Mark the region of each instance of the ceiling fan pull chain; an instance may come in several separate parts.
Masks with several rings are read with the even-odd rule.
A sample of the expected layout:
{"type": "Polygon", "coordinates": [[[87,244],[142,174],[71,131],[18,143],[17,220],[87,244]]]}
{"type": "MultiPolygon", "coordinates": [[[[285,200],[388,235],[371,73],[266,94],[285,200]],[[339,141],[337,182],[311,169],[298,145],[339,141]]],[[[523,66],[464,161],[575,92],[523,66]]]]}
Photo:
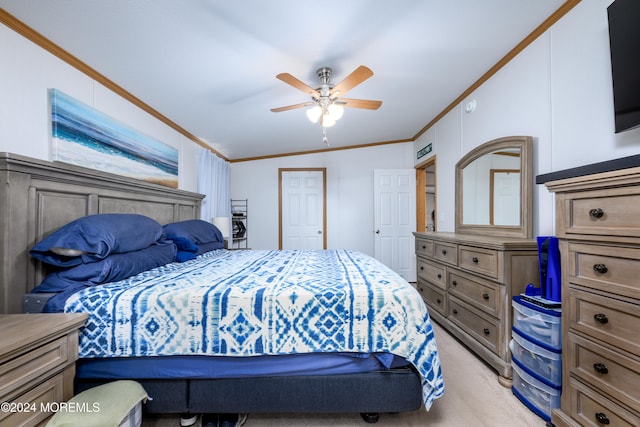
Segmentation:
{"type": "Polygon", "coordinates": [[[324,127],[322,127],[323,131],[323,137],[322,139],[323,143],[329,146],[329,142],[326,133],[326,128],[324,127]]]}

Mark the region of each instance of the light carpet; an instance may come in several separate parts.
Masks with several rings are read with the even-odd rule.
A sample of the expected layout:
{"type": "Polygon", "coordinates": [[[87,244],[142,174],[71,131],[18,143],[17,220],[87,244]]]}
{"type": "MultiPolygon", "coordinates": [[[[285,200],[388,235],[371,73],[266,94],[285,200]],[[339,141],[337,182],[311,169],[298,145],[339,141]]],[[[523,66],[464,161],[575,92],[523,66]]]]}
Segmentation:
{"type": "MultiPolygon", "coordinates": [[[[372,425],[378,426],[435,427],[488,427],[507,426],[514,427],[545,426],[545,421],[527,408],[513,395],[511,389],[501,386],[497,379],[497,373],[480,360],[456,339],[434,322],[434,329],[442,366],[445,384],[445,394],[435,402],[428,412],[421,408],[416,411],[397,414],[381,414],[378,423],[372,425]]],[[[321,427],[366,426],[359,414],[249,414],[245,427],[321,427]]],[[[161,415],[146,415],[142,427],[174,427],[180,425],[179,416],[161,415]]]]}

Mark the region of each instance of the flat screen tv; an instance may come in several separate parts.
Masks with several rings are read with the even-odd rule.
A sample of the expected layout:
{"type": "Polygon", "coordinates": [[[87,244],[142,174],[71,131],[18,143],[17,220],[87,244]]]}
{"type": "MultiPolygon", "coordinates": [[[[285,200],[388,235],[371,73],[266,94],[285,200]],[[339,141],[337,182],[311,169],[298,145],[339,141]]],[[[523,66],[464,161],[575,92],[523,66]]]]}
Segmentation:
{"type": "Polygon", "coordinates": [[[640,0],[616,0],[607,8],[608,16],[610,48],[613,88],[615,123],[615,132],[617,133],[640,126],[640,0]]]}

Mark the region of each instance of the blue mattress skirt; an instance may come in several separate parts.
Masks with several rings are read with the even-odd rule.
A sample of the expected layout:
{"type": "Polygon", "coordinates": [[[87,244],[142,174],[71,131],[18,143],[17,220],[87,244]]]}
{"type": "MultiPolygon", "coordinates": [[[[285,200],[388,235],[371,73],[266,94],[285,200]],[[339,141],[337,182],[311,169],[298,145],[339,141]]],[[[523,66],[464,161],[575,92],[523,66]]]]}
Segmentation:
{"type": "Polygon", "coordinates": [[[386,370],[409,365],[405,359],[388,353],[367,354],[363,353],[311,353],[286,355],[239,357],[217,356],[169,356],[78,359],[76,366],[76,377],[86,379],[168,379],[172,378],[191,379],[234,378],[246,377],[302,375],[329,375],[359,373],[386,370]]]}

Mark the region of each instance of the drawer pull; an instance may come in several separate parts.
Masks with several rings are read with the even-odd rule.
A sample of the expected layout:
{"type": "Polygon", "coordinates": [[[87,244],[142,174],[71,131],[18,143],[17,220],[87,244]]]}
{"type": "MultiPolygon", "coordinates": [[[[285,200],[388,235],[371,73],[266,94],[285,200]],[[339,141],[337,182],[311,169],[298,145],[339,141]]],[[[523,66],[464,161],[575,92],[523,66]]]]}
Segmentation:
{"type": "Polygon", "coordinates": [[[420,266],[420,270],[423,271],[424,270],[424,266],[420,266]]]}
{"type": "Polygon", "coordinates": [[[485,335],[489,335],[490,334],[490,330],[488,328],[484,328],[483,332],[484,332],[485,335]]]}
{"type": "Polygon", "coordinates": [[[608,323],[608,318],[605,314],[599,313],[597,314],[595,314],[594,317],[595,321],[596,321],[604,325],[608,323]]]}
{"type": "Polygon", "coordinates": [[[601,274],[604,274],[608,272],[608,269],[605,264],[595,264],[593,267],[594,271],[601,274]]]}
{"type": "Polygon", "coordinates": [[[473,257],[472,260],[472,262],[477,264],[479,261],[480,260],[476,257],[473,257]]]}
{"type": "Polygon", "coordinates": [[[458,313],[457,309],[453,309],[452,311],[454,315],[457,315],[458,313]]]}
{"type": "Polygon", "coordinates": [[[442,278],[442,274],[438,273],[437,276],[438,279],[441,279],[442,278]]]}
{"type": "Polygon", "coordinates": [[[451,282],[453,286],[457,286],[457,281],[456,280],[452,280],[452,282],[451,282]]]}
{"type": "Polygon", "coordinates": [[[482,296],[484,300],[489,300],[489,296],[490,297],[488,293],[484,293],[482,296]]]}
{"type": "Polygon", "coordinates": [[[426,245],[422,245],[422,249],[425,250],[426,249],[426,245]]]}
{"type": "Polygon", "coordinates": [[[606,425],[608,425],[610,422],[609,418],[604,414],[599,412],[595,414],[596,421],[601,424],[606,425]]]}
{"type": "Polygon", "coordinates": [[[595,363],[593,366],[595,371],[601,374],[608,374],[608,370],[607,366],[601,363],[595,363]]]}
{"type": "Polygon", "coordinates": [[[436,301],[438,305],[441,304],[441,299],[439,298],[437,298],[436,301]]]}
{"type": "Polygon", "coordinates": [[[447,253],[447,251],[443,249],[442,252],[443,255],[446,255],[447,253]]]}
{"type": "Polygon", "coordinates": [[[593,219],[599,219],[603,217],[604,215],[604,211],[600,208],[594,208],[596,209],[591,209],[589,212],[590,217],[593,219]]]}

